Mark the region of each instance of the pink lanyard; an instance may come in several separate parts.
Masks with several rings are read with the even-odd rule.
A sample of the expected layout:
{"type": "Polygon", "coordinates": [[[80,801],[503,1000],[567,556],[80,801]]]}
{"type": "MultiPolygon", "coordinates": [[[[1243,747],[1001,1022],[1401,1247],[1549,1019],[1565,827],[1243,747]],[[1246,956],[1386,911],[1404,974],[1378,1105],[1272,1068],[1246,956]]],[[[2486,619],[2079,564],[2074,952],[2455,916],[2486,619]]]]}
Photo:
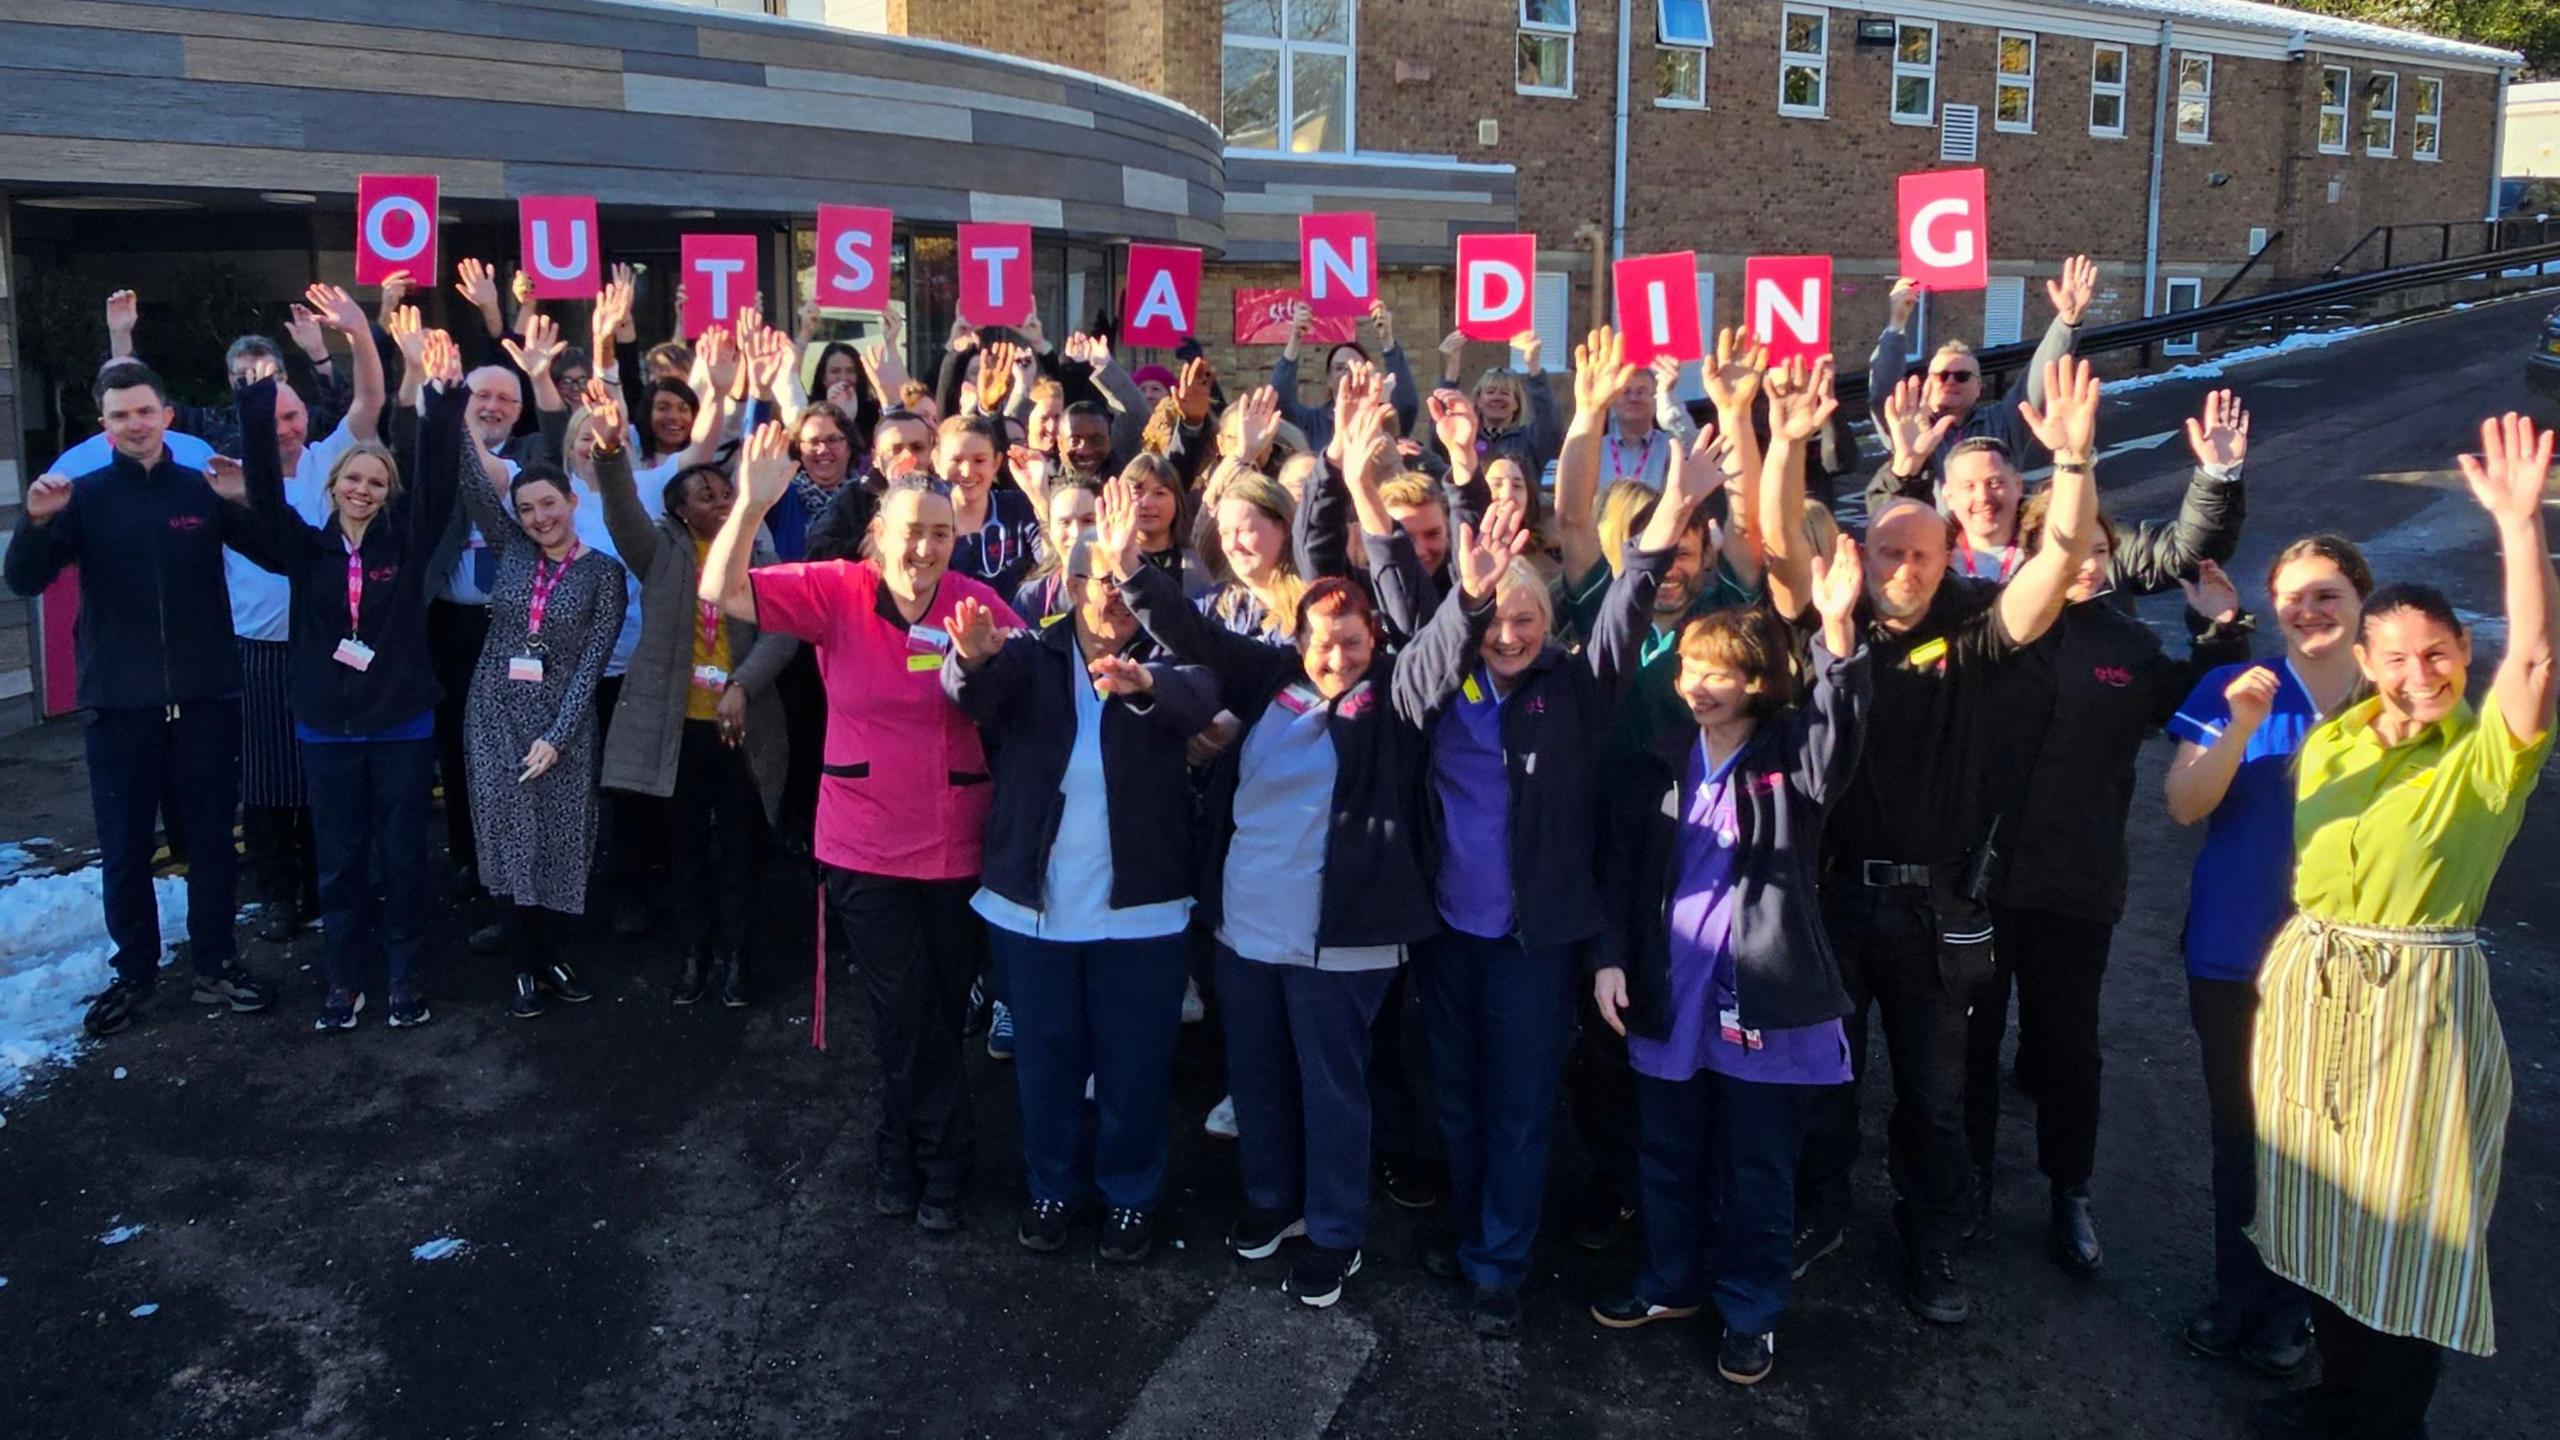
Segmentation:
{"type": "Polygon", "coordinates": [[[551,594],[567,570],[582,555],[583,540],[574,540],[570,551],[555,568],[545,569],[550,564],[546,558],[537,557],[536,572],[527,614],[528,635],[540,634],[551,594]]]}
{"type": "Polygon", "coordinates": [[[1660,431],[1648,435],[1639,452],[1639,459],[1634,471],[1621,471],[1619,457],[1623,444],[1614,433],[1603,436],[1608,461],[1607,483],[1613,484],[1622,479],[1641,478],[1648,467],[1654,443],[1660,431]]]}
{"type": "Polygon", "coordinates": [[[2018,546],[2005,544],[1998,550],[1999,564],[1997,571],[1989,577],[1981,577],[1975,567],[1975,552],[1967,539],[1960,537],[1959,542],[1964,558],[1963,572],[1970,576],[2006,581],[2019,556],[2018,546]]]}
{"type": "Polygon", "coordinates": [[[706,661],[717,652],[720,633],[721,614],[719,606],[711,602],[698,602],[700,629],[700,646],[706,661]]]}
{"type": "Polygon", "coordinates": [[[360,627],[360,609],[364,586],[364,572],[362,559],[357,544],[342,533],[341,538],[347,558],[346,585],[349,620],[348,636],[352,638],[358,635],[360,627]]]}

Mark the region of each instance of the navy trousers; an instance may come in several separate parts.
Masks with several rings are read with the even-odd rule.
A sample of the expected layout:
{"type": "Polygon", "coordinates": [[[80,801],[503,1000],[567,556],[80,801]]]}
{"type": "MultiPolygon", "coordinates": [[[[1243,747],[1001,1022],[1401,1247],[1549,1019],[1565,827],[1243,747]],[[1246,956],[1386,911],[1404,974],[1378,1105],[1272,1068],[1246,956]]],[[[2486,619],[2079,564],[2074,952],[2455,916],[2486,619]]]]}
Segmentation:
{"type": "Polygon", "coordinates": [[[431,882],[426,864],[434,747],[432,737],[415,740],[303,743],[302,766],[312,819],[329,986],[355,991],[365,990],[373,951],[378,949],[391,993],[414,993],[431,882]]]}
{"type": "Polygon", "coordinates": [[[1248,961],[1221,944],[1216,979],[1227,1036],[1229,1080],[1239,1129],[1239,1165],[1246,1204],[1257,1211],[1303,1216],[1311,1242],[1329,1249],[1357,1250],[1365,1240],[1369,1183],[1371,1124],[1368,1073],[1372,1027],[1396,973],[1393,969],[1334,971],[1248,961]]]}
{"type": "Polygon", "coordinates": [[[1656,1305],[1691,1306],[1701,1302],[1701,1272],[1713,1274],[1712,1297],[1727,1329],[1744,1334],[1772,1333],[1789,1300],[1793,1253],[1795,1180],[1799,1149],[1815,1100],[1836,1088],[1740,1081],[1710,1071],[1678,1083],[1637,1074],[1641,1187],[1639,1211],[1647,1251],[1636,1281],[1636,1295],[1656,1305]]]}
{"type": "Polygon", "coordinates": [[[232,833],[239,786],[240,707],[235,697],[223,697],[171,707],[106,708],[94,712],[83,735],[101,857],[103,904],[118,977],[134,984],[153,983],[162,947],[152,873],[155,828],[164,786],[173,791],[187,858],[188,929],[193,965],[205,975],[235,964],[237,859],[232,833]]]}
{"type": "Polygon", "coordinates": [[[989,943],[1011,986],[1016,1072],[1028,1186],[1032,1197],[1076,1205],[1097,1190],[1106,1205],[1152,1212],[1158,1201],[1168,1156],[1172,1067],[1187,971],[1187,946],[1182,933],[1146,939],[1067,943],[1039,939],[989,925],[989,943]],[[1093,1082],[1094,1106],[1088,1113],[1084,1098],[1087,1078],[1093,1082]]]}
{"type": "Polygon", "coordinates": [[[1422,1003],[1437,1113],[1446,1152],[1459,1270],[1475,1284],[1516,1288],[1526,1279],[1543,1203],[1552,1118],[1557,1099],[1574,976],[1569,947],[1526,948],[1516,939],[1489,940],[1448,929],[1419,947],[1422,1003]]]}

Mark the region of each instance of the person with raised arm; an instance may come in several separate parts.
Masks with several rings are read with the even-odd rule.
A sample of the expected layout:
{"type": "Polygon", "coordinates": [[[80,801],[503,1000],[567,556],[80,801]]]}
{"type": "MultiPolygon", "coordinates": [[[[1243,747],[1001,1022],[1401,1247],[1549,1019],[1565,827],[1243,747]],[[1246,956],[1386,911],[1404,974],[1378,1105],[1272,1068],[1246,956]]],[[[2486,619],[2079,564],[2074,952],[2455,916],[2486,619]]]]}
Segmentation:
{"type": "Polygon", "coordinates": [[[1016,486],[999,483],[1002,461],[1007,449],[1001,422],[988,417],[952,416],[939,426],[935,465],[954,513],[955,543],[947,566],[952,572],[981,582],[1008,597],[1033,565],[1040,538],[1040,512],[1028,494],[1016,486]]]}
{"type": "Polygon", "coordinates": [[[1311,406],[1301,403],[1299,388],[1300,353],[1316,322],[1311,308],[1302,300],[1293,305],[1289,334],[1279,360],[1275,361],[1269,382],[1278,399],[1280,417],[1301,433],[1313,452],[1329,450],[1336,423],[1334,399],[1354,365],[1368,367],[1393,379],[1390,397],[1398,412],[1400,433],[1410,433],[1418,415],[1419,397],[1405,353],[1396,340],[1393,309],[1382,299],[1373,302],[1369,314],[1379,347],[1375,356],[1355,340],[1346,339],[1332,346],[1326,357],[1323,401],[1311,406]]]}
{"type": "Polygon", "coordinates": [[[2554,436],[2513,411],[2480,424],[2481,452],[2458,457],[2463,479],[2496,528],[2503,569],[2506,649],[2477,712],[2465,698],[2474,638],[2442,591],[2421,583],[2386,584],[2365,600],[2354,655],[2372,694],[2324,722],[2305,739],[2295,770],[2295,915],[2276,939],[2261,972],[2251,1071],[2258,1138],[2256,1215],[2249,1234],[2271,1269],[2313,1295],[2322,1383],[2269,1401],[2255,1418],[2264,1434],[2402,1438],[2422,1435],[2446,1350],[2484,1357],[2496,1351],[2485,1236],[2499,1192],[2513,1081],[2476,925],[2553,743],[2560,597],[2544,520],[2554,436]]]}
{"type": "MultiPolygon", "coordinates": [[[[1945,521],[1923,501],[1895,499],[1872,519],[1865,549],[1865,589],[1857,624],[1874,659],[1874,704],[1865,761],[1833,805],[1826,845],[1825,922],[1855,1008],[1847,1023],[1852,1057],[1861,1071],[1869,1007],[1881,1010],[1895,1091],[1890,1144],[1903,1224],[1905,1304],[1932,1323],[1962,1323],[1972,1312],[1953,1259],[1966,1219],[1969,1168],[1963,1109],[1968,1012],[1993,977],[1991,895],[2000,853],[2000,767],[2010,763],[2006,702],[2013,673],[2036,663],[2029,649],[2057,620],[2097,530],[2093,451],[2100,386],[2084,361],[2056,361],[2043,382],[2047,402],[2023,401],[2022,415],[2057,458],[2045,544],[2001,590],[1949,582],[1950,546],[1945,521]]],[[[1839,1247],[1848,1215],[1848,1180],[1859,1150],[1855,1083],[1818,1100],[1800,1172],[1797,1270],[1839,1247]]],[[[1771,599],[1781,616],[1796,620],[1811,606],[1798,442],[1773,430],[1769,461],[1783,476],[1759,516],[1771,599]]]]}
{"type": "Polygon", "coordinates": [[[94,396],[114,457],[106,467],[77,477],[48,472],[28,487],[0,569],[13,594],[40,595],[68,567],[77,566],[81,609],[75,640],[78,704],[93,712],[84,731],[84,747],[100,853],[101,893],[115,979],[90,1002],[83,1025],[95,1037],[123,1031],[156,989],[162,937],[151,872],[156,817],[164,790],[175,792],[190,860],[187,882],[194,1001],[248,1013],[273,1006],[273,991],[239,964],[235,928],[236,861],[231,831],[239,784],[240,666],[224,579],[224,546],[235,546],[264,563],[273,554],[251,511],[218,492],[205,474],[174,462],[164,441],[171,414],[162,380],[146,366],[126,360],[101,370],[94,396]]]}
{"type": "MultiPolygon", "coordinates": [[[[2000,440],[2005,454],[2023,462],[2034,433],[2023,417],[2026,407],[2045,403],[2042,385],[2052,363],[2073,353],[2080,322],[2096,296],[2098,269],[2088,257],[2075,254],[2044,287],[2055,314],[2032,357],[2004,398],[1984,401],[1985,377],[1975,349],[1961,340],[1950,340],[1937,349],[1912,392],[1929,433],[1918,479],[1924,498],[1944,476],[1954,446],[1979,437],[2000,440]]],[[[1868,403],[1879,432],[1888,429],[1884,406],[1905,384],[1910,349],[1909,328],[1921,297],[1919,286],[1907,279],[1897,279],[1889,296],[1889,317],[1870,356],[1868,403]]]]}
{"type": "MultiPolygon", "coordinates": [[[[1510,341],[1505,365],[1485,371],[1470,390],[1460,390],[1466,337],[1454,331],[1439,346],[1444,361],[1441,382],[1434,393],[1468,401],[1480,422],[1471,440],[1473,469],[1489,469],[1497,457],[1507,457],[1534,481],[1556,457],[1563,440],[1551,381],[1542,366],[1543,338],[1534,330],[1524,330],[1510,341]]],[[[1461,458],[1445,437],[1432,436],[1454,471],[1461,458]]]]}
{"type": "Polygon", "coordinates": [[[829,710],[813,851],[823,874],[825,928],[841,936],[859,970],[883,1081],[873,1170],[873,1206],[882,1216],[911,1216],[926,1231],[950,1231],[961,1225],[974,1158],[974,1117],[960,1043],[971,980],[979,969],[984,935],[970,904],[981,874],[982,838],[993,795],[980,732],[940,688],[958,607],[963,600],[986,607],[1001,628],[1020,629],[1024,622],[983,582],[951,571],[955,523],[947,485],[912,475],[892,482],[872,525],[868,558],[750,566],[755,532],[789,485],[792,469],[783,428],[767,423],[744,446],[744,489],[702,562],[699,596],[733,617],[816,647],[829,710]]]}

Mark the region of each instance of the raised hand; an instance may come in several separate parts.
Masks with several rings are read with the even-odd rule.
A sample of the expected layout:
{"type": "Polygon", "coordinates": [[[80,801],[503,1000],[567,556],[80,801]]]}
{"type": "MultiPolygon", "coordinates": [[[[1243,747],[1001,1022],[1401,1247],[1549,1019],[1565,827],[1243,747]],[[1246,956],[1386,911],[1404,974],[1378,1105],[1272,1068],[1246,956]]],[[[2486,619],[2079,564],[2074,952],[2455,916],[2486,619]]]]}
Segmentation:
{"type": "Polygon", "coordinates": [[[1460,589],[1472,603],[1482,604],[1492,599],[1513,558],[1526,553],[1532,540],[1517,502],[1506,499],[1494,502],[1484,514],[1482,526],[1460,525],[1455,554],[1460,589]]]}
{"type": "Polygon", "coordinates": [[[779,400],[787,388],[787,382],[798,362],[798,346],[790,335],[778,329],[768,327],[763,332],[757,353],[749,359],[751,386],[757,395],[769,400],[779,400]]]}
{"type": "Polygon", "coordinates": [[[220,498],[230,503],[246,505],[247,501],[244,469],[241,462],[218,455],[209,456],[204,470],[210,487],[220,498]]]}
{"type": "Polygon", "coordinates": [[[1046,353],[1052,348],[1047,338],[1041,321],[1035,312],[1015,328],[1024,338],[1025,344],[1023,348],[1036,355],[1046,353]]]}
{"type": "Polygon", "coordinates": [[[1027,491],[1035,495],[1045,494],[1052,458],[1046,451],[1023,445],[1011,445],[1007,451],[1007,458],[1019,484],[1027,491]]]}
{"type": "Polygon", "coordinates": [[[739,451],[740,490],[758,514],[770,509],[790,487],[796,467],[791,457],[789,435],[778,421],[769,421],[757,427],[739,451]]]}
{"type": "Polygon", "coordinates": [[[1303,343],[1313,331],[1315,318],[1310,304],[1302,300],[1293,303],[1290,314],[1290,322],[1292,343],[1303,343]]]}
{"type": "MultiPolygon", "coordinates": [[[[1354,359],[1348,364],[1336,386],[1335,403],[1335,434],[1338,441],[1346,434],[1354,418],[1381,394],[1381,377],[1374,367],[1367,362],[1354,359]]],[[[1348,465],[1348,453],[1346,449],[1344,462],[1348,465]]]]}
{"type": "Polygon", "coordinates": [[[1724,469],[1726,448],[1715,424],[1701,426],[1696,439],[1666,472],[1666,502],[1677,506],[1684,516],[1725,484],[1727,479],[1724,469]]]}
{"type": "Polygon", "coordinates": [[[2539,525],[2554,449],[2554,434],[2514,411],[2481,421],[2481,454],[2459,456],[2459,466],[2475,498],[2500,525],[2539,525]]]}
{"type": "Polygon", "coordinates": [[[1826,626],[1837,624],[1846,627],[1852,619],[1863,589],[1863,574],[1857,542],[1846,532],[1839,535],[1833,551],[1827,556],[1817,552],[1810,557],[1812,572],[1811,597],[1826,626]]]}
{"type": "Polygon", "coordinates": [[[462,383],[464,374],[459,347],[447,331],[440,330],[424,331],[421,340],[420,370],[427,380],[441,388],[454,388],[462,383]]]}
{"type": "Polygon", "coordinates": [[[1394,348],[1396,344],[1394,311],[1382,297],[1373,300],[1368,312],[1368,318],[1374,327],[1380,352],[1394,348]]]}
{"type": "Polygon", "coordinates": [[[111,335],[129,338],[138,323],[138,296],[134,290],[121,289],[110,293],[105,302],[105,314],[106,326],[111,335]]]}
{"type": "Polygon", "coordinates": [[[316,283],[306,289],[305,298],[316,318],[347,337],[351,343],[370,343],[369,326],[362,306],[342,288],[332,285],[316,283]]]}
{"type": "Polygon", "coordinates": [[[324,333],[320,317],[305,305],[297,302],[290,305],[287,318],[283,327],[290,341],[315,363],[327,357],[324,333]]]}
{"type": "Polygon", "coordinates": [[[609,289],[619,296],[620,304],[612,337],[617,342],[630,343],[637,339],[632,317],[633,298],[636,293],[637,273],[634,267],[627,263],[617,263],[612,267],[609,289]]]}
{"type": "Polygon", "coordinates": [[[413,285],[411,274],[404,269],[390,272],[381,281],[376,310],[377,321],[387,330],[390,316],[401,307],[413,285]]]}
{"type": "Polygon", "coordinates": [[[2180,578],[2180,583],[2190,609],[2212,621],[2227,623],[2236,619],[2240,609],[2240,599],[2236,586],[2220,565],[2209,559],[2199,561],[2195,578],[2191,580],[2180,578]]]}
{"type": "Polygon", "coordinates": [[[1543,337],[1534,328],[1524,330],[1512,338],[1510,347],[1518,359],[1522,373],[1538,375],[1543,351],[1543,337]]]}
{"type": "Polygon", "coordinates": [[[1480,423],[1470,401],[1462,392],[1454,389],[1433,390],[1425,399],[1435,432],[1452,464],[1474,464],[1480,423]]]}
{"type": "Polygon", "coordinates": [[[1768,365],[1767,350],[1739,326],[1719,329],[1711,362],[1702,367],[1702,381],[1711,401],[1728,425],[1748,415],[1749,408],[1761,388],[1768,365]]]}
{"type": "Polygon", "coordinates": [[[531,306],[537,303],[534,280],[529,270],[519,268],[512,274],[508,291],[519,307],[531,306]]]}
{"type": "Polygon", "coordinates": [[[1123,655],[1105,655],[1088,662],[1088,670],[1098,693],[1107,696],[1134,696],[1152,693],[1152,674],[1143,663],[1123,655]]]}
{"type": "Polygon", "coordinates": [[[954,352],[964,352],[978,347],[980,342],[976,329],[965,320],[955,319],[951,332],[947,340],[947,348],[954,352]]]}
{"type": "Polygon", "coordinates": [[[1185,423],[1197,426],[1207,420],[1211,410],[1214,373],[1205,356],[1195,356],[1184,366],[1178,381],[1176,396],[1185,423]]]}
{"type": "Polygon", "coordinates": [[[2097,266],[2085,255],[2076,255],[2065,261],[2059,278],[2047,282],[2048,298],[2064,323],[2077,326],[2095,296],[2098,274],[2097,266]]]}
{"type": "Polygon", "coordinates": [[[1365,377],[1369,383],[1360,385],[1361,375],[1346,375],[1337,405],[1336,433],[1339,446],[1338,462],[1345,474],[1362,475],[1396,455],[1389,427],[1394,410],[1385,397],[1385,386],[1374,374],[1365,377]]]}
{"type": "Polygon", "coordinates": [[[465,258],[458,263],[455,289],[468,303],[485,312],[494,313],[500,304],[495,272],[487,263],[473,258],[465,258]]]}
{"type": "Polygon", "coordinates": [[[383,316],[383,327],[393,338],[402,354],[405,366],[410,373],[423,375],[422,362],[427,337],[416,306],[400,306],[383,316]]]}
{"type": "Polygon", "coordinates": [[[1883,412],[1885,437],[1892,451],[1891,465],[1894,473],[1907,478],[1921,473],[1957,422],[1954,416],[1929,417],[1925,393],[1926,377],[1910,376],[1901,381],[1886,398],[1883,412]]]}
{"type": "Polygon", "coordinates": [[[512,337],[501,341],[504,350],[529,379],[538,380],[548,375],[553,364],[566,348],[566,341],[561,338],[557,324],[549,316],[537,311],[529,314],[524,325],[525,339],[520,343],[512,337]]]}
{"type": "Polygon", "coordinates": [[[1445,336],[1435,349],[1442,358],[1442,376],[1447,383],[1455,384],[1459,381],[1462,371],[1464,349],[1468,339],[1462,332],[1453,330],[1445,336]]]}
{"type": "Polygon", "coordinates": [[[1266,384],[1247,392],[1238,403],[1238,442],[1242,452],[1240,459],[1256,464],[1268,451],[1276,434],[1279,421],[1279,402],[1276,390],[1266,384]]]}
{"type": "Polygon", "coordinates": [[[614,392],[600,379],[591,377],[582,398],[589,415],[594,453],[607,454],[618,452],[625,444],[625,421],[621,405],[614,397],[614,392]]]}
{"type": "Polygon", "coordinates": [[[2236,730],[2253,730],[2268,717],[2280,687],[2278,673],[2270,667],[2260,666],[2244,671],[2225,686],[2224,696],[2231,715],[2230,728],[2236,730]]]}
{"type": "Polygon", "coordinates": [[[1612,328],[1604,325],[1588,332],[1585,343],[1577,348],[1574,359],[1574,393],[1578,420],[1595,421],[1603,416],[1635,374],[1635,367],[1625,361],[1623,340],[1612,328]]]}
{"type": "Polygon", "coordinates": [[[2045,403],[2041,407],[2022,397],[2018,411],[2038,439],[2054,456],[2058,465],[2071,460],[2085,464],[2092,460],[2101,384],[2085,359],[2066,355],[2048,365],[2044,381],[2045,403]]]}
{"type": "Polygon", "coordinates": [[[751,364],[762,351],[766,326],[760,308],[751,304],[740,306],[734,314],[732,324],[732,338],[736,345],[742,362],[751,364]]]}
{"type": "Polygon", "coordinates": [[[1905,329],[1916,308],[1921,291],[1917,283],[1906,277],[1897,277],[1889,293],[1889,308],[1892,326],[1897,331],[1905,329]]]}
{"type": "Polygon", "coordinates": [[[54,473],[46,473],[28,487],[22,498],[23,516],[28,523],[42,525],[62,512],[70,503],[73,487],[70,478],[54,473]]]}
{"type": "Polygon", "coordinates": [[[953,653],[965,667],[974,667],[995,655],[1002,646],[1003,637],[995,623],[992,610],[982,602],[972,598],[963,598],[954,607],[950,635],[953,653]]]}
{"type": "Polygon", "coordinates": [[[2250,419],[2234,391],[2220,389],[2208,393],[2200,415],[2185,422],[2187,439],[2199,465],[2226,468],[2243,464],[2247,453],[2250,419]]]}
{"type": "Polygon", "coordinates": [[[1668,354],[1658,354],[1648,364],[1647,368],[1654,377],[1657,397],[1670,394],[1675,390],[1678,384],[1682,362],[1668,354]]]}
{"type": "Polygon", "coordinates": [[[1814,437],[1837,409],[1833,358],[1827,354],[1815,358],[1809,366],[1802,355],[1768,371],[1765,378],[1772,436],[1800,444],[1814,437]]]}
{"type": "Polygon", "coordinates": [[[633,284],[627,277],[627,267],[617,265],[615,277],[600,290],[594,303],[590,324],[591,333],[600,342],[609,342],[630,319],[633,303],[633,284]]]}
{"type": "Polygon", "coordinates": [[[714,325],[702,334],[696,346],[696,357],[709,379],[711,393],[702,397],[704,403],[709,403],[713,395],[726,395],[733,392],[742,359],[735,342],[726,328],[714,325]]]}
{"type": "Polygon", "coordinates": [[[1126,581],[1143,562],[1138,543],[1138,526],[1134,486],[1126,478],[1114,477],[1102,489],[1095,528],[1095,553],[1119,580],[1126,581]]]}

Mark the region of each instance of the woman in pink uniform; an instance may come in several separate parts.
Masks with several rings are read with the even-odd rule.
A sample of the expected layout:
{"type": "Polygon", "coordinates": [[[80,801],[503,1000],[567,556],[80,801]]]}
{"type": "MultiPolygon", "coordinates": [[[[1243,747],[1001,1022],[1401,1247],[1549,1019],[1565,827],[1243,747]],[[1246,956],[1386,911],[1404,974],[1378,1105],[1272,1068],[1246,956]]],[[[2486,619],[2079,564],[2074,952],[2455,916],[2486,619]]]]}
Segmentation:
{"type": "Polygon", "coordinates": [[[753,538],[767,510],[788,490],[793,469],[782,427],[767,423],[744,447],[742,495],[702,566],[701,596],[735,617],[814,645],[828,707],[814,852],[822,868],[827,920],[847,939],[862,979],[884,1082],[874,1175],[874,1208],[884,1215],[913,1214],[921,1228],[940,1231],[959,1226],[973,1151],[973,1115],[959,1046],[970,980],[978,972],[983,933],[970,905],[980,871],[980,843],[993,792],[978,731],[944,695],[940,672],[950,653],[953,611],[965,600],[985,606],[1001,628],[1024,624],[991,587],[949,572],[956,520],[946,485],[902,479],[884,494],[861,558],[748,568],[753,538]]]}

